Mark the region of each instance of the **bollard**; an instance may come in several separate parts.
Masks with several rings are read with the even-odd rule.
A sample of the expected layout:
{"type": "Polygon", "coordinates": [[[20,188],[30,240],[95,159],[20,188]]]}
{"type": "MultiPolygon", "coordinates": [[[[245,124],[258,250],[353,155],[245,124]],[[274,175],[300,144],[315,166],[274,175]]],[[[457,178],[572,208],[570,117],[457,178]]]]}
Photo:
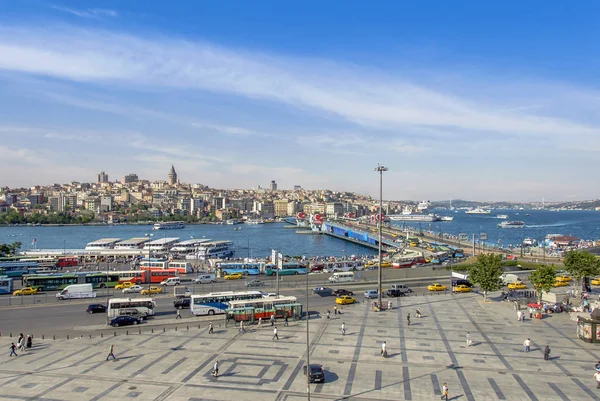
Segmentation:
{"type": "Polygon", "coordinates": [[[141,334],[141,329],[139,329],[139,333],[137,334],[141,334]]]}
{"type": "Polygon", "coordinates": [[[175,327],[175,331],[177,331],[178,330],[176,325],[175,327]]]}
{"type": "Polygon", "coordinates": [[[53,336],[53,340],[55,340],[56,339],[54,334],[53,336]]]}
{"type": "Polygon", "coordinates": [[[66,339],[68,340],[69,339],[69,335],[68,333],[66,339]]]}
{"type": "Polygon", "coordinates": [[[200,324],[198,324],[198,329],[200,329],[200,324]]]}
{"type": "Polygon", "coordinates": [[[113,337],[114,336],[118,335],[117,334],[115,330],[113,337]]]}
{"type": "Polygon", "coordinates": [[[151,330],[151,333],[154,333],[153,327],[151,330]]]}
{"type": "Polygon", "coordinates": [[[10,334],[10,338],[12,338],[12,331],[10,334]]]}
{"type": "Polygon", "coordinates": [[[91,340],[92,337],[90,333],[89,337],[91,340]]]}
{"type": "Polygon", "coordinates": [[[103,338],[103,333],[101,331],[101,338],[103,338]]]}
{"type": "Polygon", "coordinates": [[[126,330],[126,335],[128,335],[128,330],[126,330]]]}
{"type": "Polygon", "coordinates": [[[42,340],[46,339],[45,338],[44,334],[43,336],[42,334],[42,340]]]}
{"type": "Polygon", "coordinates": [[[189,326],[188,324],[187,329],[189,332],[189,326]]]}
{"type": "Polygon", "coordinates": [[[163,326],[163,332],[167,331],[166,330],[163,326]]]}

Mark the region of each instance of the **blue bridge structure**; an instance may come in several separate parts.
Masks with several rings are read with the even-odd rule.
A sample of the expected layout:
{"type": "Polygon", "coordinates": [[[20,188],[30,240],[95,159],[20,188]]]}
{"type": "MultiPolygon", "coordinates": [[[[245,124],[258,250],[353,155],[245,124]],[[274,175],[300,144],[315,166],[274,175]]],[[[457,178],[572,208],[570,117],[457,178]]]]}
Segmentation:
{"type": "MultiPolygon", "coordinates": [[[[378,249],[379,243],[378,234],[372,233],[336,222],[325,221],[322,225],[321,230],[322,233],[328,235],[371,248],[378,249]]],[[[395,251],[399,249],[401,245],[388,238],[382,237],[382,250],[389,251],[395,251]]]]}

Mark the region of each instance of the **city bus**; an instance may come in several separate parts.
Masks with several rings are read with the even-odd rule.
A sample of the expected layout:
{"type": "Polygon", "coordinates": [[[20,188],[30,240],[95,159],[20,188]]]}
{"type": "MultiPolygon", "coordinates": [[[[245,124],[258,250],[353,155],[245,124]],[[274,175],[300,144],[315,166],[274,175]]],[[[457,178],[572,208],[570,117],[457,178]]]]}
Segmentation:
{"type": "Polygon", "coordinates": [[[3,261],[5,262],[0,262],[0,275],[11,277],[23,277],[23,275],[36,273],[40,268],[37,262],[8,261],[7,261],[3,261]]]}
{"type": "Polygon", "coordinates": [[[42,268],[55,268],[56,266],[56,259],[52,257],[47,257],[43,258],[24,258],[19,261],[26,262],[34,262],[38,263],[39,267],[42,268]]]}
{"type": "Polygon", "coordinates": [[[281,296],[277,297],[269,297],[257,299],[251,299],[232,301],[228,302],[227,318],[236,321],[255,321],[260,318],[264,320],[269,319],[273,314],[277,318],[291,317],[296,318],[300,318],[302,314],[302,304],[298,303],[296,297],[292,296],[281,296]]]}
{"type": "Polygon", "coordinates": [[[93,288],[112,288],[119,283],[119,276],[114,272],[109,273],[97,272],[92,273],[86,272],[75,272],[73,273],[59,273],[41,274],[25,275],[23,278],[23,285],[36,288],[40,291],[61,290],[69,285],[76,284],[92,284],[93,288]]]}
{"type": "Polygon", "coordinates": [[[131,310],[133,309],[137,310],[140,316],[153,316],[155,313],[156,304],[153,298],[111,298],[108,303],[107,313],[109,318],[113,318],[122,315],[127,314],[127,310],[131,310]]]}
{"type": "Polygon", "coordinates": [[[225,312],[228,307],[228,302],[236,300],[242,300],[262,298],[263,294],[259,291],[254,291],[238,292],[229,291],[225,292],[218,292],[199,295],[191,295],[190,310],[194,315],[212,315],[225,313],[225,312]]]}
{"type": "Polygon", "coordinates": [[[194,272],[191,263],[183,261],[171,261],[156,259],[146,259],[140,261],[139,266],[142,270],[163,270],[172,269],[177,270],[178,274],[186,274],[194,272]]]}
{"type": "Polygon", "coordinates": [[[139,285],[144,284],[155,283],[159,283],[170,277],[177,277],[179,273],[176,269],[162,269],[158,270],[148,269],[143,270],[138,270],[122,271],[110,272],[119,276],[119,281],[124,282],[128,281],[133,282],[139,285]]]}
{"type": "MultiPolygon", "coordinates": [[[[284,275],[288,275],[307,274],[307,266],[303,264],[296,262],[287,262],[282,264],[282,268],[278,270],[280,276],[284,275]]],[[[276,265],[272,264],[266,264],[265,267],[265,274],[269,276],[276,275],[278,269],[276,265]]]]}
{"type": "Polygon", "coordinates": [[[77,266],[79,262],[79,261],[78,257],[74,256],[60,256],[56,261],[56,267],[61,267],[59,268],[66,267],[77,266]]]}
{"type": "Polygon", "coordinates": [[[0,276],[0,294],[12,294],[13,288],[13,279],[6,276],[0,276]]]}
{"type": "Polygon", "coordinates": [[[345,260],[339,260],[341,261],[328,262],[324,262],[324,267],[323,271],[330,273],[341,272],[345,272],[361,270],[365,270],[365,264],[363,261],[345,260]]]}
{"type": "Polygon", "coordinates": [[[264,263],[259,263],[229,262],[220,262],[216,264],[216,267],[222,269],[222,274],[226,275],[234,273],[240,273],[244,275],[258,275],[264,268],[264,263]]]}

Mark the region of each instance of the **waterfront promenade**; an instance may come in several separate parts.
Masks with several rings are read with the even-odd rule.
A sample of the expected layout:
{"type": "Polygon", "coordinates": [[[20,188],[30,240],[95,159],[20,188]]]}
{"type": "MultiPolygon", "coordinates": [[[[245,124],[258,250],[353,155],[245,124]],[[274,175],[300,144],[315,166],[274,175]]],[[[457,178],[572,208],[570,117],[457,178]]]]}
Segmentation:
{"type": "MultiPolygon", "coordinates": [[[[443,382],[448,383],[451,400],[598,400],[600,393],[595,388],[593,364],[600,358],[597,346],[584,343],[575,337],[575,323],[564,313],[541,320],[518,322],[510,305],[506,303],[482,303],[478,294],[448,294],[395,299],[393,310],[378,313],[371,311],[368,302],[342,307],[343,314],[328,320],[324,317],[325,310],[310,311],[311,363],[322,364],[325,370],[326,384],[311,384],[311,397],[320,400],[422,400],[439,399],[443,382]],[[387,341],[389,357],[384,360],[379,354],[382,341],[387,341]],[[548,343],[552,349],[551,360],[543,360],[542,350],[548,343]],[[528,336],[532,341],[532,351],[526,354],[522,344],[528,336]],[[473,345],[467,348],[465,338],[467,332],[471,333],[473,345]],[[347,325],[347,335],[341,335],[341,322],[347,325]],[[423,313],[422,319],[413,318],[417,308],[423,313]],[[406,318],[407,312],[413,316],[409,327],[406,318]]],[[[234,328],[216,327],[215,334],[209,336],[206,322],[185,317],[181,323],[190,323],[189,330],[185,328],[150,331],[145,325],[112,330],[118,334],[101,337],[95,331],[82,338],[63,340],[35,340],[34,349],[8,358],[8,347],[13,339],[1,337],[5,352],[0,370],[0,400],[188,400],[306,400],[306,382],[302,370],[306,350],[305,321],[291,322],[289,328],[279,324],[279,340],[272,340],[273,332],[270,326],[260,328],[252,327],[243,335],[234,328]],[[220,364],[220,378],[211,377],[212,366],[217,359],[220,364]],[[115,346],[116,361],[105,361],[111,343],[115,346]]]]}

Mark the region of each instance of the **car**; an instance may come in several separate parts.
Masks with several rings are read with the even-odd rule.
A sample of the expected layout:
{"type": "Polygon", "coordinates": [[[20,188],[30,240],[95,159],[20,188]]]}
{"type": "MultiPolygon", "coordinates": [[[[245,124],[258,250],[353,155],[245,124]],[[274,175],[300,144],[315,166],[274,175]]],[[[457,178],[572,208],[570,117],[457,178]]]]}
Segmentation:
{"type": "Polygon", "coordinates": [[[262,292],[263,299],[264,298],[275,297],[279,296],[275,293],[268,293],[262,292]]]}
{"type": "Polygon", "coordinates": [[[336,298],[335,303],[341,305],[352,304],[356,303],[356,299],[350,296],[341,296],[336,298]]]}
{"type": "Polygon", "coordinates": [[[36,294],[38,292],[37,288],[33,287],[24,287],[21,289],[17,290],[13,292],[13,296],[20,296],[36,294]]]}
{"type": "MultiPolygon", "coordinates": [[[[312,383],[317,383],[315,382],[323,383],[325,382],[325,378],[323,369],[322,365],[316,364],[310,364],[310,372],[309,381],[312,383]]],[[[307,367],[305,364],[303,367],[304,375],[307,375],[307,367]]]]}
{"type": "Polygon", "coordinates": [[[118,316],[109,321],[109,325],[116,327],[130,325],[136,325],[142,322],[139,318],[132,316],[118,316]]]}
{"type": "Polygon", "coordinates": [[[572,281],[572,278],[568,276],[562,275],[560,276],[558,276],[554,279],[557,281],[563,282],[567,282],[568,283],[572,281]]]}
{"type": "Polygon", "coordinates": [[[119,316],[128,316],[135,317],[141,320],[146,319],[148,314],[140,312],[138,309],[132,308],[125,308],[123,309],[119,309],[118,314],[119,312],[119,316]]]}
{"type": "Polygon", "coordinates": [[[121,282],[114,286],[116,287],[113,288],[118,289],[124,289],[129,288],[134,286],[135,284],[136,283],[132,282],[126,281],[128,282],[121,282]]]}
{"type": "Polygon", "coordinates": [[[508,289],[517,290],[522,289],[526,289],[527,287],[527,285],[519,281],[516,282],[507,284],[508,289]]]}
{"type": "Polygon", "coordinates": [[[472,288],[465,285],[459,285],[452,288],[455,293],[459,293],[471,292],[472,290],[472,288]]]}
{"type": "Polygon", "coordinates": [[[86,312],[90,314],[99,313],[105,313],[107,309],[106,305],[100,304],[91,304],[87,306],[86,311],[86,312]]]}
{"type": "Polygon", "coordinates": [[[404,292],[398,289],[391,289],[386,292],[387,296],[392,297],[398,297],[405,296],[406,294],[406,292],[404,292]]]}
{"type": "Polygon", "coordinates": [[[147,289],[144,289],[140,291],[140,294],[143,295],[148,295],[159,294],[163,292],[163,288],[161,287],[155,286],[151,286],[147,289]]]}
{"type": "Polygon", "coordinates": [[[232,280],[241,279],[243,275],[241,274],[243,273],[230,273],[232,274],[225,275],[224,278],[226,280],[232,280]]]}
{"type": "Polygon", "coordinates": [[[378,297],[378,291],[376,290],[366,290],[364,293],[364,297],[368,299],[373,299],[378,297]]]}
{"type": "Polygon", "coordinates": [[[352,296],[355,294],[353,292],[345,289],[338,289],[334,291],[334,295],[340,297],[338,296],[343,296],[347,295],[352,296]]]}
{"type": "Polygon", "coordinates": [[[555,281],[555,284],[554,282],[553,287],[564,287],[569,285],[569,282],[565,281],[555,281]]]}
{"type": "Polygon", "coordinates": [[[315,294],[322,296],[330,296],[334,295],[334,293],[333,289],[326,287],[317,287],[312,290],[312,293],[315,294]]]}
{"type": "Polygon", "coordinates": [[[188,309],[190,308],[191,300],[190,298],[182,298],[174,301],[174,308],[188,309]]]}
{"type": "Polygon", "coordinates": [[[265,283],[263,281],[256,279],[248,281],[245,283],[246,287],[260,287],[264,286],[265,283]]]}
{"type": "Polygon", "coordinates": [[[443,291],[447,290],[447,287],[438,283],[435,283],[430,285],[426,288],[430,291],[443,291]]]}
{"type": "Polygon", "coordinates": [[[392,267],[392,263],[391,262],[387,262],[385,261],[381,263],[381,267],[383,268],[392,267]]]}
{"type": "Polygon", "coordinates": [[[600,278],[596,278],[590,281],[591,285],[600,285],[600,278]]]}
{"type": "Polygon", "coordinates": [[[126,288],[121,291],[124,293],[140,293],[145,288],[139,285],[133,285],[133,286],[126,288]]]}

